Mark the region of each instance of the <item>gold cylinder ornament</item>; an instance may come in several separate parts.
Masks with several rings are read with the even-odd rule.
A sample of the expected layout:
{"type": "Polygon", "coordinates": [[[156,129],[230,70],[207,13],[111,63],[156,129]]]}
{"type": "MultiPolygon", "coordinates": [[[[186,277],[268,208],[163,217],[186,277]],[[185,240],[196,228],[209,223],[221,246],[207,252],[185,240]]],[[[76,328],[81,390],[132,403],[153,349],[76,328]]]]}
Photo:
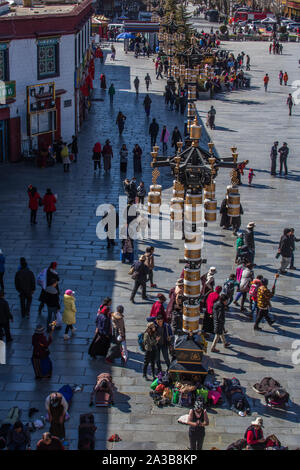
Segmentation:
{"type": "Polygon", "coordinates": [[[161,204],[161,193],[159,192],[149,192],[148,195],[148,203],[155,204],[161,204]]]}
{"type": "Polygon", "coordinates": [[[189,204],[185,204],[184,209],[184,216],[186,221],[189,222],[196,223],[200,223],[203,219],[202,213],[203,211],[203,206],[199,204],[195,206],[189,204]]]}
{"type": "Polygon", "coordinates": [[[154,214],[159,215],[160,213],[160,204],[153,204],[148,202],[148,213],[150,214],[154,214]]]}
{"type": "Polygon", "coordinates": [[[235,193],[230,193],[228,196],[228,209],[227,213],[229,217],[238,217],[240,214],[240,195],[235,193]]]}
{"type": "Polygon", "coordinates": [[[198,269],[184,268],[184,280],[191,281],[189,282],[193,282],[197,281],[200,282],[200,270],[198,269]]]}
{"type": "Polygon", "coordinates": [[[200,295],[200,282],[198,281],[192,281],[184,280],[184,296],[191,297],[199,297],[200,295]]]}
{"type": "Polygon", "coordinates": [[[199,304],[194,305],[190,305],[188,302],[184,302],[183,305],[183,314],[186,318],[187,317],[192,320],[200,316],[200,308],[199,304]]]}
{"type": "Polygon", "coordinates": [[[230,185],[228,186],[227,187],[227,194],[233,193],[238,194],[239,194],[239,190],[238,186],[234,186],[230,185]]]}
{"type": "Polygon", "coordinates": [[[210,184],[205,186],[204,189],[204,199],[215,199],[215,191],[216,185],[214,181],[210,184]]]}
{"type": "Polygon", "coordinates": [[[200,126],[194,122],[190,128],[190,138],[193,139],[200,140],[201,138],[201,133],[202,129],[201,126],[200,126]]]}
{"type": "Polygon", "coordinates": [[[202,193],[194,194],[187,193],[186,195],[185,202],[186,204],[190,204],[194,206],[202,204],[202,193]]]}
{"type": "Polygon", "coordinates": [[[159,192],[161,195],[162,191],[162,187],[161,185],[153,184],[154,185],[150,185],[150,192],[159,192]]]}
{"type": "Polygon", "coordinates": [[[183,213],[184,199],[182,198],[174,197],[176,198],[172,198],[170,204],[170,212],[171,220],[180,221],[182,221],[183,217],[183,213]]]}
{"type": "Polygon", "coordinates": [[[206,199],[204,202],[205,212],[205,220],[211,222],[213,222],[217,220],[217,200],[213,199],[215,200],[206,199]]]}

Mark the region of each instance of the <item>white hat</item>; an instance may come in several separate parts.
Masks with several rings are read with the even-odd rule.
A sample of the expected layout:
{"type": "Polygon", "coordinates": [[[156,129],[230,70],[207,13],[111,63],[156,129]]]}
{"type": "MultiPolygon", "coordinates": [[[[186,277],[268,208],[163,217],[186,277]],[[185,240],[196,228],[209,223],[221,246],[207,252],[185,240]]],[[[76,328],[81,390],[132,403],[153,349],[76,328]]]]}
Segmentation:
{"type": "Polygon", "coordinates": [[[257,417],[256,420],[251,422],[251,425],[257,425],[263,427],[264,427],[263,424],[263,418],[261,417],[257,417]]]}
{"type": "Polygon", "coordinates": [[[209,272],[210,272],[213,273],[211,272],[216,273],[217,272],[216,267],[213,266],[209,268],[209,272]]]}
{"type": "Polygon", "coordinates": [[[251,228],[256,226],[255,222],[249,222],[247,226],[247,228],[251,228]]]}

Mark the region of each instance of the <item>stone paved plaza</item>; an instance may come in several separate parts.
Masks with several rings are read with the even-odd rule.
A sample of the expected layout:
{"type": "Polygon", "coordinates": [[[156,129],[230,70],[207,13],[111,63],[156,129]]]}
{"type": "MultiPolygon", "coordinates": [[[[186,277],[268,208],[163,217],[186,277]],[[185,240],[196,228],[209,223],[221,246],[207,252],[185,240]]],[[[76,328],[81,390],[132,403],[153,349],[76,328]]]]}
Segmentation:
{"type": "MultiPolygon", "coordinates": [[[[166,80],[155,80],[153,58],[135,58],[130,54],[125,55],[121,44],[117,44],[116,62],[111,62],[108,55],[104,65],[96,64],[94,99],[90,113],[79,137],[79,161],[71,166],[70,173],[64,173],[61,164],[53,168],[40,169],[22,164],[9,165],[0,167],[0,245],[6,257],[5,290],[14,315],[12,330],[14,341],[8,346],[7,365],[0,367],[0,419],[4,418],[12,405],[20,406],[23,421],[28,422],[28,408],[35,407],[41,411],[34,416],[45,415],[44,401],[49,392],[58,390],[64,384],[84,384],[83,391],[75,394],[70,410],[71,418],[66,424],[66,435],[72,449],[76,449],[79,414],[93,411],[98,428],[96,434],[96,449],[138,449],[184,450],[188,445],[188,428],[177,423],[178,417],[186,412],[178,407],[156,408],[149,396],[149,384],[142,379],[143,356],[137,345],[137,334],[145,329],[145,319],[158,292],[169,293],[183,267],[177,262],[183,253],[183,241],[145,240],[137,245],[135,258],[151,243],[156,248],[154,281],[160,287],[147,291],[151,301],[145,303],[137,294],[135,306],[128,301],[133,282],[128,275],[128,266],[119,263],[120,247],[107,251],[105,242],[96,237],[96,226],[100,219],[96,214],[97,207],[104,203],[116,204],[123,191],[119,168],[119,149],[124,141],[129,149],[128,177],[133,176],[132,148],[136,142],[143,148],[143,179],[148,189],[151,182],[149,124],[153,116],[171,132],[176,124],[183,131],[184,116],[166,109],[162,95],[166,80]],[[41,321],[46,325],[46,307],[40,319],[38,313],[39,288],[35,293],[30,320],[21,320],[18,298],[14,286],[14,277],[21,256],[25,256],[31,268],[36,275],[53,261],[58,262],[61,290],[72,289],[76,292],[77,316],[77,334],[66,344],[63,339],[63,330],[55,331],[54,340],[50,348],[53,365],[52,380],[35,381],[31,361],[31,337],[36,324],[41,321]],[[101,302],[107,294],[113,298],[113,308],[122,303],[125,309],[129,361],[125,369],[119,363],[109,367],[103,359],[91,360],[86,352],[94,333],[96,312],[101,302]],[[43,211],[39,209],[36,227],[30,225],[26,188],[31,182],[42,195],[49,186],[59,197],[51,231],[47,226],[43,211]],[[89,408],[90,394],[98,374],[109,369],[112,373],[117,392],[114,406],[110,409],[89,408]],[[109,137],[115,152],[110,175],[93,175],[92,148],[98,139],[103,145],[109,137]],[[152,102],[150,119],[146,118],[142,104],[145,94],[144,78],[148,70],[151,76],[150,95],[152,102]],[[100,90],[99,76],[104,70],[108,84],[114,83],[117,91],[113,105],[109,104],[108,94],[100,90]],[[124,133],[120,140],[115,120],[119,109],[127,116],[124,133]],[[141,79],[140,95],[136,98],[133,83],[136,74],[141,79]],[[118,433],[123,441],[112,445],[106,440],[113,433],[118,433]]],[[[299,141],[300,106],[295,106],[293,117],[288,116],[286,100],[292,81],[298,79],[298,44],[284,44],[283,56],[268,55],[268,43],[230,43],[221,46],[236,53],[243,50],[251,56],[251,89],[219,95],[212,101],[197,101],[197,108],[202,121],[204,139],[208,139],[205,130],[206,113],[212,103],[216,109],[216,129],[210,135],[220,156],[231,156],[230,147],[236,143],[240,160],[248,159],[255,172],[254,187],[248,188],[246,175],[240,193],[244,211],[243,228],[252,220],[256,222],[256,274],[261,273],[272,281],[279,264],[275,256],[283,227],[293,226],[300,238],[299,197],[300,164],[298,159],[299,141]],[[274,140],[289,142],[289,178],[272,178],[269,173],[270,162],[269,153],[274,140]],[[280,69],[288,71],[289,87],[280,87],[277,76],[280,69]],[[261,84],[266,71],[270,77],[269,92],[265,93],[261,84]]],[[[300,270],[279,278],[272,310],[276,322],[275,329],[264,323],[262,332],[254,332],[252,323],[234,307],[230,309],[226,324],[232,348],[211,354],[210,365],[218,375],[218,379],[236,376],[246,389],[253,412],[252,416],[264,416],[264,435],[275,433],[284,445],[294,448],[300,443],[299,411],[300,389],[300,366],[292,363],[292,342],[298,338],[299,312],[300,270]],[[250,387],[265,376],[273,376],[289,391],[292,404],[288,412],[270,410],[264,406],[261,398],[250,387]]],[[[221,285],[234,268],[235,240],[231,233],[220,229],[219,222],[207,226],[203,256],[208,260],[202,271],[212,265],[217,267],[216,282],[221,285]]],[[[252,418],[234,415],[225,404],[209,412],[210,424],[207,429],[204,450],[214,446],[222,449],[243,435],[252,418]]],[[[217,179],[217,198],[220,205],[230,180],[229,170],[220,170],[217,179]]],[[[168,169],[162,168],[160,180],[164,187],[163,198],[167,202],[171,196],[172,178],[168,169]]],[[[42,430],[31,435],[34,443],[40,438],[42,430]]],[[[294,264],[300,267],[297,249],[294,264]]]]}

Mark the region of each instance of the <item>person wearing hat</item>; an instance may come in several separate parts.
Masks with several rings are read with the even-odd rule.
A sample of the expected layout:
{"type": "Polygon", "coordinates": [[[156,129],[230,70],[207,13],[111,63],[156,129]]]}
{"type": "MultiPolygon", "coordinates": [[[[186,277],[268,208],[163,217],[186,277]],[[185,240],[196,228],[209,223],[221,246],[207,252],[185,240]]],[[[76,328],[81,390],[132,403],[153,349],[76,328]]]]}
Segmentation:
{"type": "Polygon", "coordinates": [[[253,421],[252,421],[250,426],[247,429],[245,433],[245,439],[247,440],[247,444],[251,450],[264,450],[265,446],[265,440],[263,436],[263,431],[262,429],[263,425],[263,421],[262,417],[258,417],[253,421]]]}
{"type": "Polygon", "coordinates": [[[180,294],[178,294],[177,293],[175,302],[173,305],[173,309],[171,315],[171,326],[173,333],[173,335],[179,335],[179,336],[184,334],[183,329],[183,306],[184,296],[180,294]]]}
{"type": "Polygon", "coordinates": [[[109,171],[111,168],[111,160],[113,157],[113,152],[111,144],[110,146],[110,141],[111,140],[107,139],[103,148],[102,153],[103,157],[104,167],[105,172],[109,171]]]}
{"type": "Polygon", "coordinates": [[[165,322],[167,321],[167,317],[165,309],[163,304],[166,300],[166,298],[163,294],[159,293],[160,294],[157,294],[158,299],[152,306],[150,316],[152,318],[156,317],[160,314],[163,318],[165,322]]]}
{"type": "Polygon", "coordinates": [[[249,222],[245,231],[244,236],[244,242],[247,247],[248,247],[250,255],[250,261],[253,265],[254,262],[255,252],[254,229],[254,227],[257,225],[253,222],[249,222]]]}
{"type": "Polygon", "coordinates": [[[75,292],[69,289],[65,291],[64,298],[64,310],[62,319],[66,326],[64,337],[64,341],[70,339],[70,337],[68,334],[69,330],[71,330],[72,335],[75,333],[76,329],[73,325],[76,323],[76,313],[75,296],[74,298],[75,292]]]}
{"type": "Polygon", "coordinates": [[[134,299],[138,289],[141,285],[142,291],[142,298],[146,300],[148,300],[148,298],[146,294],[146,285],[147,277],[149,274],[149,268],[145,265],[146,257],[145,255],[140,256],[140,257],[138,262],[134,263],[133,268],[134,266],[134,271],[132,276],[134,281],[134,286],[130,297],[130,301],[134,304],[134,299]]]}
{"type": "Polygon", "coordinates": [[[216,268],[212,266],[213,267],[210,267],[208,272],[201,276],[201,285],[202,283],[201,295],[203,296],[203,300],[201,302],[201,308],[203,309],[205,305],[206,299],[209,293],[214,291],[215,281],[214,276],[217,272],[216,268]]]}
{"type": "Polygon", "coordinates": [[[156,356],[157,344],[160,338],[158,336],[156,332],[156,326],[154,322],[149,322],[147,326],[146,330],[144,334],[143,340],[145,351],[143,370],[143,378],[148,381],[147,373],[148,365],[151,364],[151,368],[153,380],[155,380],[155,362],[156,356]]]}
{"type": "Polygon", "coordinates": [[[145,253],[146,259],[145,264],[148,268],[149,270],[149,274],[150,286],[153,288],[157,287],[156,284],[153,283],[153,279],[154,261],[154,247],[152,246],[148,247],[147,246],[145,253]]]}
{"type": "Polygon", "coordinates": [[[277,158],[278,150],[277,150],[279,142],[277,141],[275,141],[271,149],[270,155],[271,163],[271,168],[270,173],[272,176],[276,176],[276,162],[277,158]]]}
{"type": "MultiPolygon", "coordinates": [[[[268,280],[264,278],[261,281],[261,285],[257,291],[257,304],[258,312],[254,326],[254,330],[262,330],[259,328],[259,324],[262,319],[265,318],[271,327],[275,321],[270,318],[269,313],[270,303],[270,299],[274,296],[275,292],[275,282],[273,285],[272,290],[267,289],[268,284],[268,280]]],[[[275,276],[279,276],[278,274],[275,276]]]]}
{"type": "Polygon", "coordinates": [[[3,253],[2,249],[0,249],[0,287],[4,292],[4,281],[3,281],[5,270],[5,257],[3,253]]]}
{"type": "Polygon", "coordinates": [[[45,334],[45,328],[41,325],[38,324],[32,337],[32,344],[33,348],[32,359],[32,363],[35,374],[36,379],[46,378],[50,378],[52,374],[52,362],[50,358],[49,346],[52,341],[52,336],[55,326],[56,325],[51,325],[51,330],[47,338],[45,334]]]}
{"type": "Polygon", "coordinates": [[[209,425],[209,421],[207,413],[203,406],[202,400],[197,399],[194,405],[194,408],[190,410],[188,416],[187,425],[189,425],[189,432],[190,450],[202,450],[205,434],[205,427],[209,425]]]}
{"type": "Polygon", "coordinates": [[[32,297],[36,287],[35,281],[35,277],[32,271],[28,267],[26,259],[22,257],[20,260],[20,267],[15,276],[15,285],[16,289],[19,293],[20,298],[21,312],[22,317],[29,318],[30,311],[30,307],[32,302],[32,297]]]}
{"type": "Polygon", "coordinates": [[[225,335],[225,313],[226,307],[228,300],[227,296],[225,294],[221,294],[218,300],[213,307],[213,316],[214,330],[215,336],[213,342],[211,346],[211,352],[219,352],[216,346],[221,337],[224,347],[226,348],[230,346],[230,342],[226,342],[225,335]]]}

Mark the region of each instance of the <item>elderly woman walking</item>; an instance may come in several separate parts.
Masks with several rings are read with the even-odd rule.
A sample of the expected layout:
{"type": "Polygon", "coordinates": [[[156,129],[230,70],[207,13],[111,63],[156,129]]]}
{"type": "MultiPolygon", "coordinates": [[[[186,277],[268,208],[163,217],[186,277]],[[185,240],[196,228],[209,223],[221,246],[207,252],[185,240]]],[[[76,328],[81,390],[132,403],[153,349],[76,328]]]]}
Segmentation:
{"type": "Polygon", "coordinates": [[[89,348],[88,353],[92,358],[96,358],[98,355],[102,356],[106,356],[110,345],[111,333],[111,315],[110,308],[111,304],[111,300],[108,296],[100,306],[97,313],[95,335],[91,344],[89,348]]]}
{"type": "Polygon", "coordinates": [[[36,379],[46,378],[50,378],[52,374],[52,362],[50,358],[50,354],[49,347],[52,341],[52,334],[55,327],[55,323],[51,325],[51,330],[47,338],[45,334],[45,328],[41,325],[37,326],[34,333],[32,337],[32,342],[33,350],[32,359],[32,363],[35,374],[36,379]]]}

